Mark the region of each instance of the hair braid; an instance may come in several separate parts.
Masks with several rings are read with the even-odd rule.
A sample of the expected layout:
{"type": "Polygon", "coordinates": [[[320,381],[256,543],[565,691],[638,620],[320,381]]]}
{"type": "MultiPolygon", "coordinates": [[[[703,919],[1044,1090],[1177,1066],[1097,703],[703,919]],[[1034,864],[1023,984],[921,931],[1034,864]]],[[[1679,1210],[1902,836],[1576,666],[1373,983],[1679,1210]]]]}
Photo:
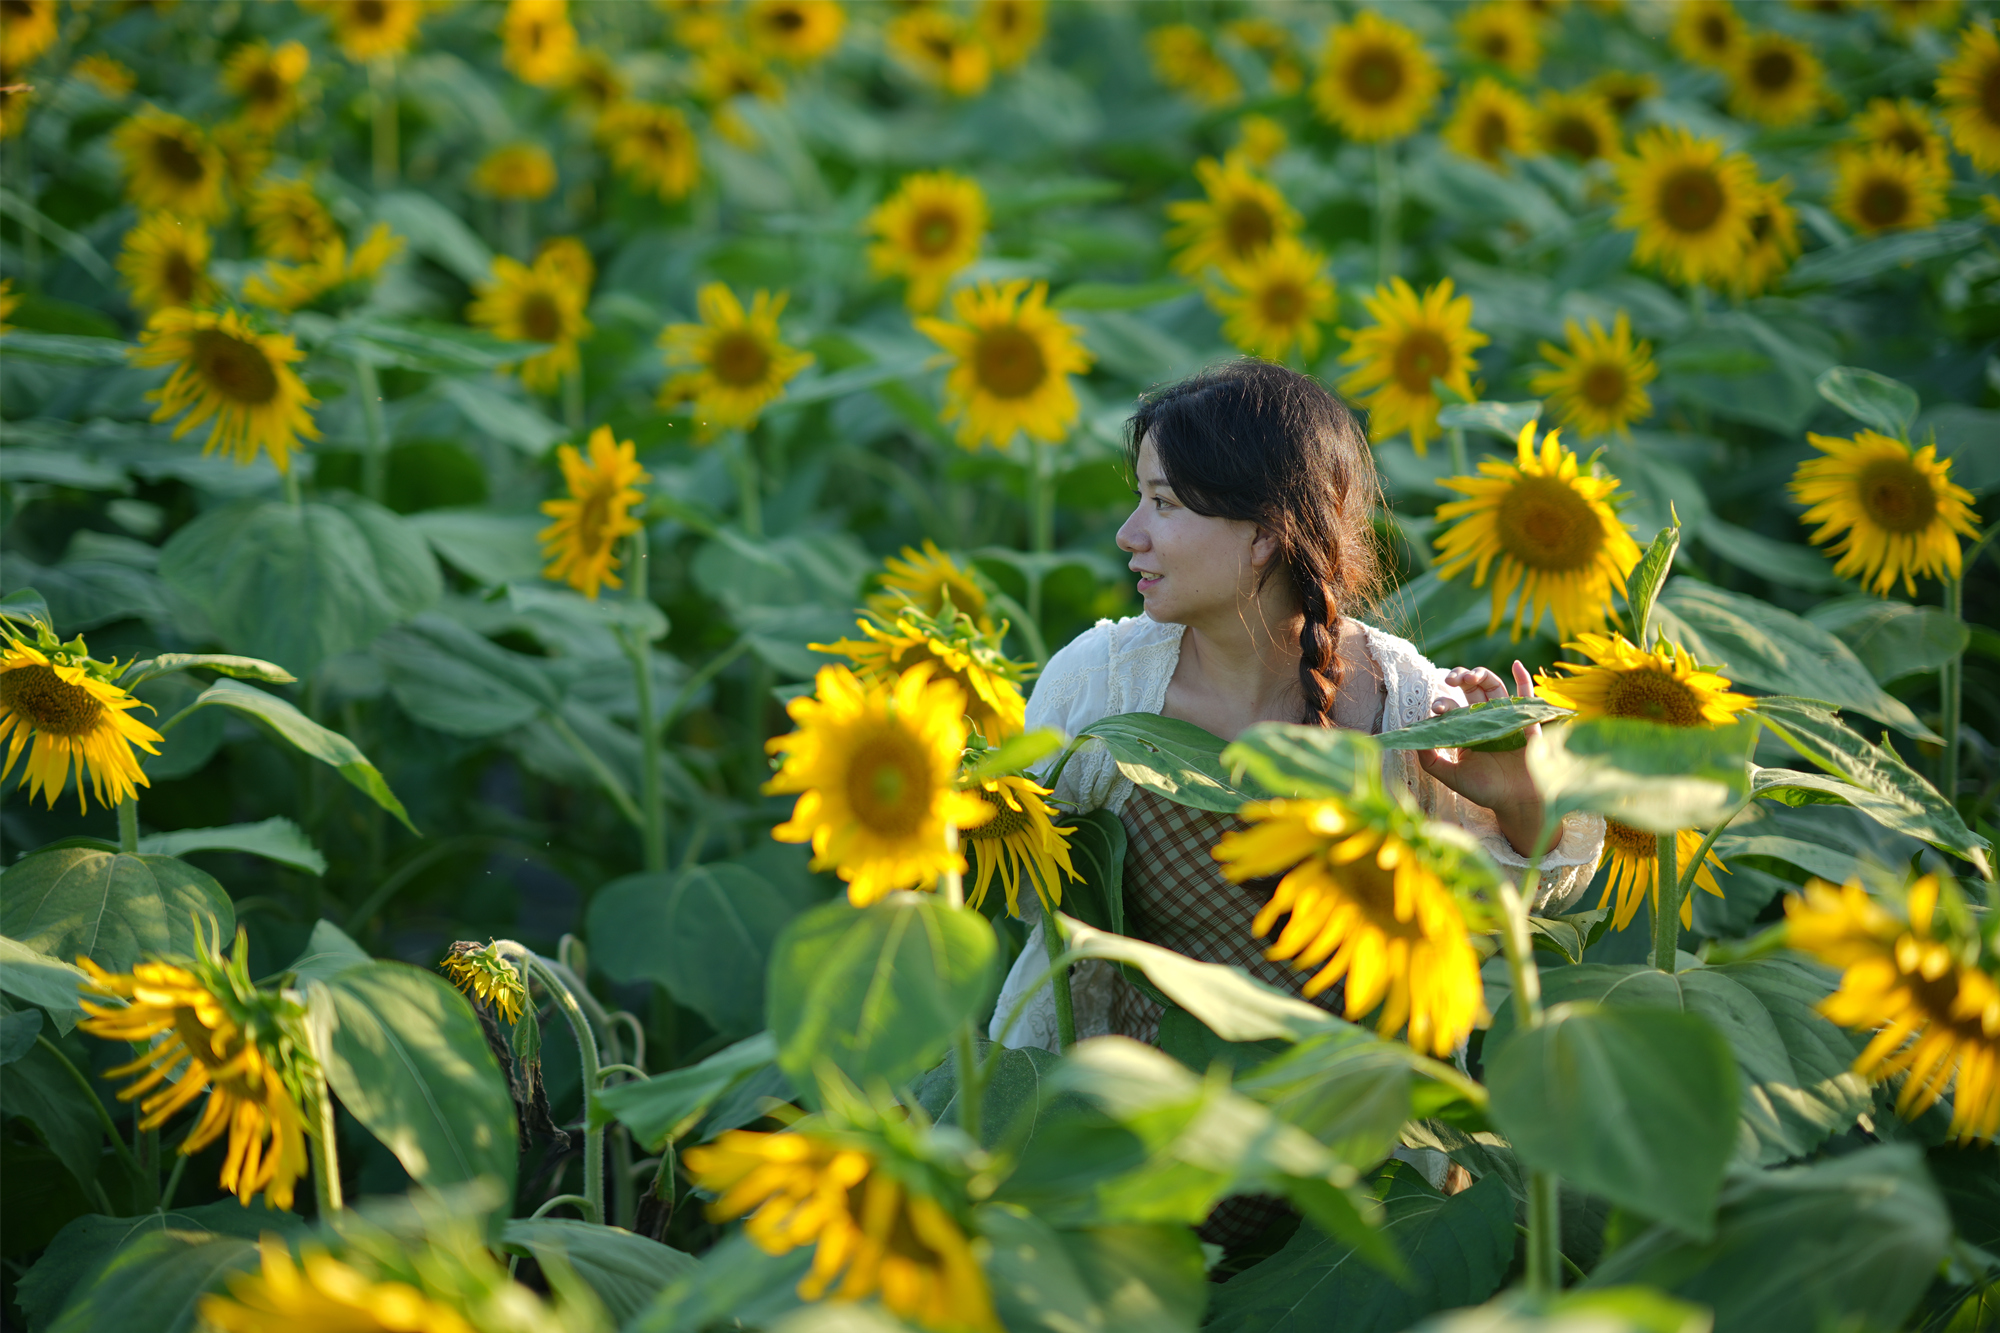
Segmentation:
{"type": "Polygon", "coordinates": [[[1295,559],[1288,569],[1301,604],[1303,618],[1299,635],[1300,658],[1298,672],[1305,709],[1301,721],[1308,725],[1332,725],[1335,699],[1341,682],[1341,667],[1336,646],[1340,616],[1318,571],[1306,567],[1315,561],[1295,559]]]}

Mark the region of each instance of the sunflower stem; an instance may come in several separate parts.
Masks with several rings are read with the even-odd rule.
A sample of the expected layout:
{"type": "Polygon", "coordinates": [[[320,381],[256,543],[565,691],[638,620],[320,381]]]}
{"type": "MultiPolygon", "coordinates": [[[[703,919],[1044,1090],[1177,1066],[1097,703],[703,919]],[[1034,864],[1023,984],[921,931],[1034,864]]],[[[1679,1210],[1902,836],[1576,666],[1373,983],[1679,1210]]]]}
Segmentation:
{"type": "Polygon", "coordinates": [[[1530,1172],[1528,1183],[1527,1287],[1531,1293],[1552,1296],[1561,1290],[1562,1283],[1560,1241],[1560,1208],[1557,1177],[1547,1171],[1530,1172]]]}
{"type": "MultiPolygon", "coordinates": [[[[637,720],[641,762],[640,791],[641,827],[643,864],[649,873],[663,873],[667,867],[667,846],[664,792],[660,770],[661,735],[656,716],[651,655],[647,643],[637,631],[623,627],[619,634],[633,668],[638,715],[637,720]]],[[[649,567],[648,535],[643,523],[630,536],[627,587],[629,599],[636,604],[647,602],[649,567]]]]}
{"type": "Polygon", "coordinates": [[[303,502],[302,489],[298,471],[288,466],[282,473],[284,491],[287,502],[294,506],[300,506],[303,502]]]}
{"type": "Polygon", "coordinates": [[[143,1184],[144,1173],[140,1163],[124,1140],[115,1123],[89,1079],[46,1037],[37,1035],[35,1043],[55,1059],[83,1092],[97,1114],[101,1127],[110,1140],[118,1157],[135,1181],[143,1184]]]}
{"type": "Polygon", "coordinates": [[[1680,878],[1677,865],[1677,832],[1659,834],[1656,841],[1657,853],[1656,896],[1654,911],[1653,962],[1657,969],[1671,974],[1676,971],[1680,919],[1681,895],[1680,878]]]}
{"type": "Polygon", "coordinates": [[[508,199],[502,205],[502,233],[503,249],[523,263],[529,262],[531,249],[529,207],[527,201],[519,199],[508,199]]]}
{"type": "Polygon", "coordinates": [[[121,800],[117,806],[119,849],[122,854],[136,854],[139,840],[136,797],[128,797],[121,800]]]}
{"type": "Polygon", "coordinates": [[[1070,967],[1053,909],[1038,889],[1036,897],[1041,913],[1045,949],[1049,959],[1058,1030],[1058,1054],[1065,1052],[1076,1043],[1073,997],[1070,985],[1070,967]]]}
{"type": "Polygon", "coordinates": [[[760,539],[763,535],[761,512],[761,481],[757,459],[750,431],[737,431],[737,447],[734,453],[735,471],[739,489],[740,516],[745,535],[753,539],[760,539]]]}
{"type": "Polygon", "coordinates": [[[600,755],[590,748],[560,713],[550,712],[547,717],[552,728],[573,751],[598,780],[601,786],[622,814],[636,827],[644,828],[644,816],[621,780],[608,767],[600,755]]]}
{"type": "Polygon", "coordinates": [[[392,187],[397,178],[399,150],[393,62],[387,56],[371,61],[369,67],[370,97],[372,125],[372,152],[373,184],[376,191],[392,187]]]}
{"type": "Polygon", "coordinates": [[[1679,868],[1678,897],[1684,901],[1692,891],[1697,872],[1709,854],[1719,836],[1755,801],[1756,797],[1753,793],[1746,796],[1705,835],[1701,843],[1687,864],[1679,868]]]}
{"type": "Polygon", "coordinates": [[[1400,182],[1394,147],[1390,141],[1379,141],[1375,147],[1375,162],[1377,180],[1376,239],[1378,282],[1385,284],[1399,271],[1398,225],[1400,206],[1400,182]]]}
{"type": "Polygon", "coordinates": [[[363,424],[367,445],[363,466],[363,492],[366,498],[378,504],[383,502],[386,485],[388,442],[383,415],[381,390],[375,368],[363,358],[357,356],[351,362],[361,403],[363,424]]]}
{"type": "MultiPolygon", "coordinates": [[[[1537,1027],[1543,1022],[1539,971],[1532,954],[1526,896],[1503,878],[1498,894],[1503,911],[1501,939],[1508,966],[1517,1028],[1524,1031],[1537,1027]]],[[[1557,1179],[1552,1173],[1537,1171],[1528,1176],[1526,1281],[1529,1292],[1549,1296],[1560,1290],[1560,1218],[1557,1179]]],[[[1548,822],[1536,842],[1523,885],[1530,896],[1539,880],[1538,864],[1555,838],[1556,822],[1548,822]]]]}
{"type": "Polygon", "coordinates": [[[548,961],[513,941],[498,941],[495,946],[504,956],[511,956],[523,963],[555,1000],[567,1020],[578,1047],[583,1095],[582,1113],[585,1125],[584,1169],[584,1200],[590,1222],[604,1224],[604,1129],[592,1126],[590,1099],[601,1084],[601,1060],[596,1035],[575,994],[548,961]]]}
{"type": "Polygon", "coordinates": [[[1471,471],[1465,431],[1461,428],[1453,428],[1447,434],[1454,476],[1469,476],[1471,471]]]}
{"type": "Polygon", "coordinates": [[[340,1174],[333,1099],[322,1071],[318,1076],[318,1124],[308,1138],[319,1216],[324,1219],[344,1210],[344,1195],[340,1174]]]}
{"type": "Polygon", "coordinates": [[[170,1210],[179,1184],[190,1159],[184,1155],[176,1154],[175,1163],[169,1174],[156,1210],[163,1213],[170,1210]]]}
{"type": "Polygon", "coordinates": [[[585,433],[586,407],[584,389],[583,373],[580,365],[563,376],[563,406],[565,427],[574,435],[580,438],[585,433]]]}
{"type": "MultiPolygon", "coordinates": [[[[1945,742],[1940,756],[1938,788],[1947,802],[1957,809],[1961,752],[1963,676],[1963,649],[1949,657],[1938,669],[1941,700],[1940,730],[1945,742]]],[[[1956,622],[1963,622],[1963,575],[1945,580],[1943,590],[1944,611],[1956,622]]]]}

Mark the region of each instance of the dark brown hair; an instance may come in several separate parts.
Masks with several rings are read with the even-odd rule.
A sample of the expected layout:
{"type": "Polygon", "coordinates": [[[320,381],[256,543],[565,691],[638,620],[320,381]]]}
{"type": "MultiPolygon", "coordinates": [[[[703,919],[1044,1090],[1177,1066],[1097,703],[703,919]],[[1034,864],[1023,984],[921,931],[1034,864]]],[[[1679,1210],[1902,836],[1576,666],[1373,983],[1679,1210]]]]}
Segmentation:
{"type": "Polygon", "coordinates": [[[1356,416],[1338,396],[1307,375],[1261,360],[1243,359],[1210,369],[1144,396],[1127,426],[1127,463],[1136,465],[1140,444],[1150,436],[1176,499],[1196,514],[1252,522],[1277,539],[1277,553],[1260,578],[1260,588],[1282,570],[1302,605],[1299,675],[1307,724],[1329,725],[1341,674],[1336,648],[1339,619],[1368,610],[1382,585],[1383,561],[1371,518],[1382,494],[1366,435],[1356,416]]]}

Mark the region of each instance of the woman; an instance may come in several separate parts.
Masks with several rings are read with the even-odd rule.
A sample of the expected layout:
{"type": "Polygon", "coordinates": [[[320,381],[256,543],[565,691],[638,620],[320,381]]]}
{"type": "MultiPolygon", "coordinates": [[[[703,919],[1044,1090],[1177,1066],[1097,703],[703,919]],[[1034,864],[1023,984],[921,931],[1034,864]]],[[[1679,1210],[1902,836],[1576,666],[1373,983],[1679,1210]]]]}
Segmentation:
{"type": "MultiPolygon", "coordinates": [[[[1438,670],[1405,640],[1361,622],[1382,580],[1372,521],[1380,490],[1366,436],[1345,404],[1313,379],[1274,364],[1242,360],[1147,396],[1129,424],[1128,448],[1139,504],[1117,533],[1145,605],[1144,616],[1099,623],[1052,657],[1027,704],[1027,724],[1076,735],[1104,716],[1145,711],[1188,721],[1228,741],[1262,720],[1335,726],[1373,733],[1400,728],[1464,704],[1508,697],[1507,685],[1485,668],[1438,670]]],[[[1230,884],[1209,852],[1241,820],[1180,805],[1133,787],[1100,743],[1090,742],[1064,767],[1054,793],[1072,809],[1116,812],[1129,835],[1124,877],[1127,933],[1206,961],[1231,964],[1296,995],[1310,974],[1267,959],[1249,926],[1272,886],[1230,884]]],[[[1519,752],[1385,752],[1384,781],[1407,786],[1427,815],[1467,827],[1502,866],[1525,869],[1543,810],[1519,752]]],[[[1160,1008],[1106,965],[1086,962],[1072,976],[1078,1037],[1115,1033],[1156,1042],[1160,1008]]],[[[1587,886],[1601,850],[1604,823],[1595,815],[1567,818],[1559,842],[1542,860],[1536,907],[1568,903],[1587,886]]],[[[1021,953],[996,1006],[995,1033],[1047,965],[1038,933],[1021,953]]],[[[1053,994],[1045,985],[1006,1039],[1013,1045],[1057,1046],[1053,994]]],[[[1521,696],[1533,694],[1529,673],[1517,660],[1512,671],[1521,696]]],[[[1344,988],[1335,985],[1316,1000],[1338,1013],[1344,988]]]]}

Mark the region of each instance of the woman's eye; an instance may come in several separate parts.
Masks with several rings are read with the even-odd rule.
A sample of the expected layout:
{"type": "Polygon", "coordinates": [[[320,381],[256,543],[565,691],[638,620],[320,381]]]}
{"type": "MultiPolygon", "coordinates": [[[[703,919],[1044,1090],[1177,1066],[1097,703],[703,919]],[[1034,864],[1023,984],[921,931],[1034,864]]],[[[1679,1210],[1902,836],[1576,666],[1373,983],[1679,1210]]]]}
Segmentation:
{"type": "Polygon", "coordinates": [[[1156,508],[1156,512],[1164,512],[1170,507],[1169,502],[1163,498],[1155,497],[1153,502],[1156,508]]]}

